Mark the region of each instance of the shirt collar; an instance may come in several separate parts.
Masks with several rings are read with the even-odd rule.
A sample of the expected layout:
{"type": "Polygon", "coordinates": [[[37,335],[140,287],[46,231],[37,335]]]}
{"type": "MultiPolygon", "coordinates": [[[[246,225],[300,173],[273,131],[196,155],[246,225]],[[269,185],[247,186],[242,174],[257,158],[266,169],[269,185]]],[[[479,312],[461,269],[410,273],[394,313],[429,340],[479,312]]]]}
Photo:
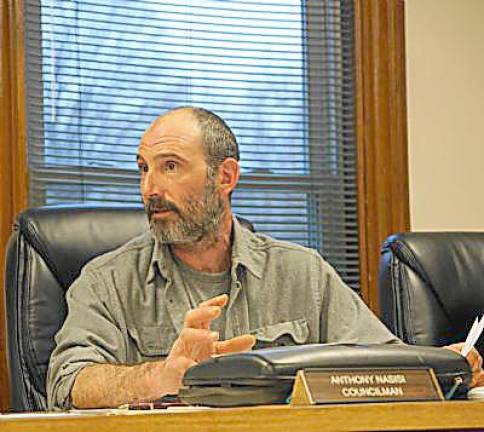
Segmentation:
{"type": "Polygon", "coordinates": [[[169,272],[168,268],[167,268],[171,259],[171,255],[167,245],[160,243],[156,237],[152,235],[154,242],[153,253],[152,255],[151,264],[147,278],[147,282],[153,281],[158,272],[164,279],[168,279],[169,272]]]}
{"type": "MultiPolygon", "coordinates": [[[[256,277],[261,280],[265,258],[265,255],[259,246],[260,240],[256,235],[246,228],[242,226],[235,216],[233,219],[232,253],[231,268],[232,273],[237,272],[238,266],[243,266],[256,277]]],[[[156,270],[164,279],[168,279],[173,265],[173,260],[168,246],[160,243],[155,237],[150,270],[148,274],[147,281],[152,281],[156,275],[156,270]]]]}
{"type": "Polygon", "coordinates": [[[239,265],[242,265],[256,277],[261,280],[265,259],[265,255],[259,246],[260,240],[255,234],[248,229],[242,226],[235,216],[233,218],[232,256],[232,269],[236,270],[239,265]]]}

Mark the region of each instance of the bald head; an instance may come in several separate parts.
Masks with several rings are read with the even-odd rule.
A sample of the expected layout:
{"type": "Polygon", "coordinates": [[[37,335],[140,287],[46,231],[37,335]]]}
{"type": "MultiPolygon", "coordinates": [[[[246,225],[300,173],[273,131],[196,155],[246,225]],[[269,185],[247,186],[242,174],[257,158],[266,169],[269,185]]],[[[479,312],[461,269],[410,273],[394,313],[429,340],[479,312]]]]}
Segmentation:
{"type": "Polygon", "coordinates": [[[213,169],[216,170],[225,159],[232,158],[239,161],[239,151],[237,142],[235,136],[225,121],[211,111],[199,107],[186,106],[173,109],[167,112],[155,120],[145,134],[146,135],[154,128],[156,128],[167,120],[179,120],[175,123],[181,122],[186,131],[193,135],[198,132],[200,141],[203,148],[207,165],[213,169]]]}

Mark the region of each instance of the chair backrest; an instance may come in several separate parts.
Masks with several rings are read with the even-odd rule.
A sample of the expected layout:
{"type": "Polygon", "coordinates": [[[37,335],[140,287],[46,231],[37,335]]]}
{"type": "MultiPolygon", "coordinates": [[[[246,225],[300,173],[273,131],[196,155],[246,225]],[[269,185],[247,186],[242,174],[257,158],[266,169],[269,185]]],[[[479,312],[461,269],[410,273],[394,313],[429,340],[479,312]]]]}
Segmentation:
{"type": "Polygon", "coordinates": [[[49,358],[54,346],[54,336],[60,328],[66,316],[65,292],[80,272],[83,265],[96,256],[112,250],[148,229],[147,219],[142,207],[78,207],[61,206],[29,209],[18,216],[7,249],[6,275],[5,280],[7,319],[7,330],[12,411],[33,411],[46,409],[46,374],[49,358]]]}
{"type": "MultiPolygon", "coordinates": [[[[381,313],[382,319],[391,330],[404,341],[411,344],[440,346],[464,340],[476,316],[481,316],[484,312],[484,232],[416,232],[396,234],[387,238],[382,249],[379,286],[381,313]]],[[[476,344],[479,351],[484,353],[484,336],[476,344]]]]}

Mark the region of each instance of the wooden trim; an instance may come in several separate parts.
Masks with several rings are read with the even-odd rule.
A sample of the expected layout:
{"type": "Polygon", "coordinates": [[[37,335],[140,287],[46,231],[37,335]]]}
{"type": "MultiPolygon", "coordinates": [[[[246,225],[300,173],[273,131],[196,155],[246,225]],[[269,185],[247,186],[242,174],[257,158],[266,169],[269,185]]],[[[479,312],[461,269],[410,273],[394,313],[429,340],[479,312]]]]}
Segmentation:
{"type": "Polygon", "coordinates": [[[378,280],[380,249],[383,241],[390,233],[410,230],[408,176],[405,55],[405,33],[404,0],[354,0],[355,8],[355,20],[357,119],[358,198],[361,284],[363,297],[373,311],[379,312],[378,280]]]}
{"type": "MultiPolygon", "coordinates": [[[[2,105],[0,116],[0,159],[3,163],[0,172],[0,200],[1,204],[0,219],[0,271],[3,279],[6,244],[11,233],[12,223],[16,214],[26,207],[27,199],[26,139],[26,112],[24,82],[25,84],[23,38],[23,2],[18,0],[2,0],[0,12],[1,29],[0,34],[1,59],[0,66],[0,98],[2,105]]],[[[6,357],[6,331],[5,327],[4,282],[1,287],[0,300],[0,410],[6,410],[9,405],[9,390],[6,357]]]]}
{"type": "Polygon", "coordinates": [[[472,401],[456,401],[430,402],[421,401],[417,402],[331,404],[303,407],[295,407],[287,405],[271,405],[252,407],[194,409],[190,412],[160,410],[156,412],[140,411],[128,413],[122,410],[107,412],[103,414],[96,413],[72,414],[58,413],[50,418],[41,413],[34,414],[27,418],[20,418],[13,416],[1,416],[0,422],[1,432],[22,432],[26,431],[43,432],[61,431],[92,432],[159,432],[249,432],[254,431],[275,432],[297,430],[307,432],[336,431],[356,432],[385,431],[482,431],[484,426],[484,402],[476,400],[472,401]]]}

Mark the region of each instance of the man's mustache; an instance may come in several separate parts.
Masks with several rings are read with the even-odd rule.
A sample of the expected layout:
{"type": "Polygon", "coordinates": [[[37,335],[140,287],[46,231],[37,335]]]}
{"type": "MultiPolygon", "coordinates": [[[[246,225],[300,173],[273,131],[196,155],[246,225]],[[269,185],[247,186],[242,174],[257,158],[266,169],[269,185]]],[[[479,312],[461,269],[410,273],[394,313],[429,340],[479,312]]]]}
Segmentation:
{"type": "Polygon", "coordinates": [[[170,201],[163,198],[157,197],[150,197],[145,205],[146,212],[150,218],[154,213],[161,211],[165,211],[169,210],[178,213],[176,214],[181,214],[180,210],[175,204],[170,201]]]}

